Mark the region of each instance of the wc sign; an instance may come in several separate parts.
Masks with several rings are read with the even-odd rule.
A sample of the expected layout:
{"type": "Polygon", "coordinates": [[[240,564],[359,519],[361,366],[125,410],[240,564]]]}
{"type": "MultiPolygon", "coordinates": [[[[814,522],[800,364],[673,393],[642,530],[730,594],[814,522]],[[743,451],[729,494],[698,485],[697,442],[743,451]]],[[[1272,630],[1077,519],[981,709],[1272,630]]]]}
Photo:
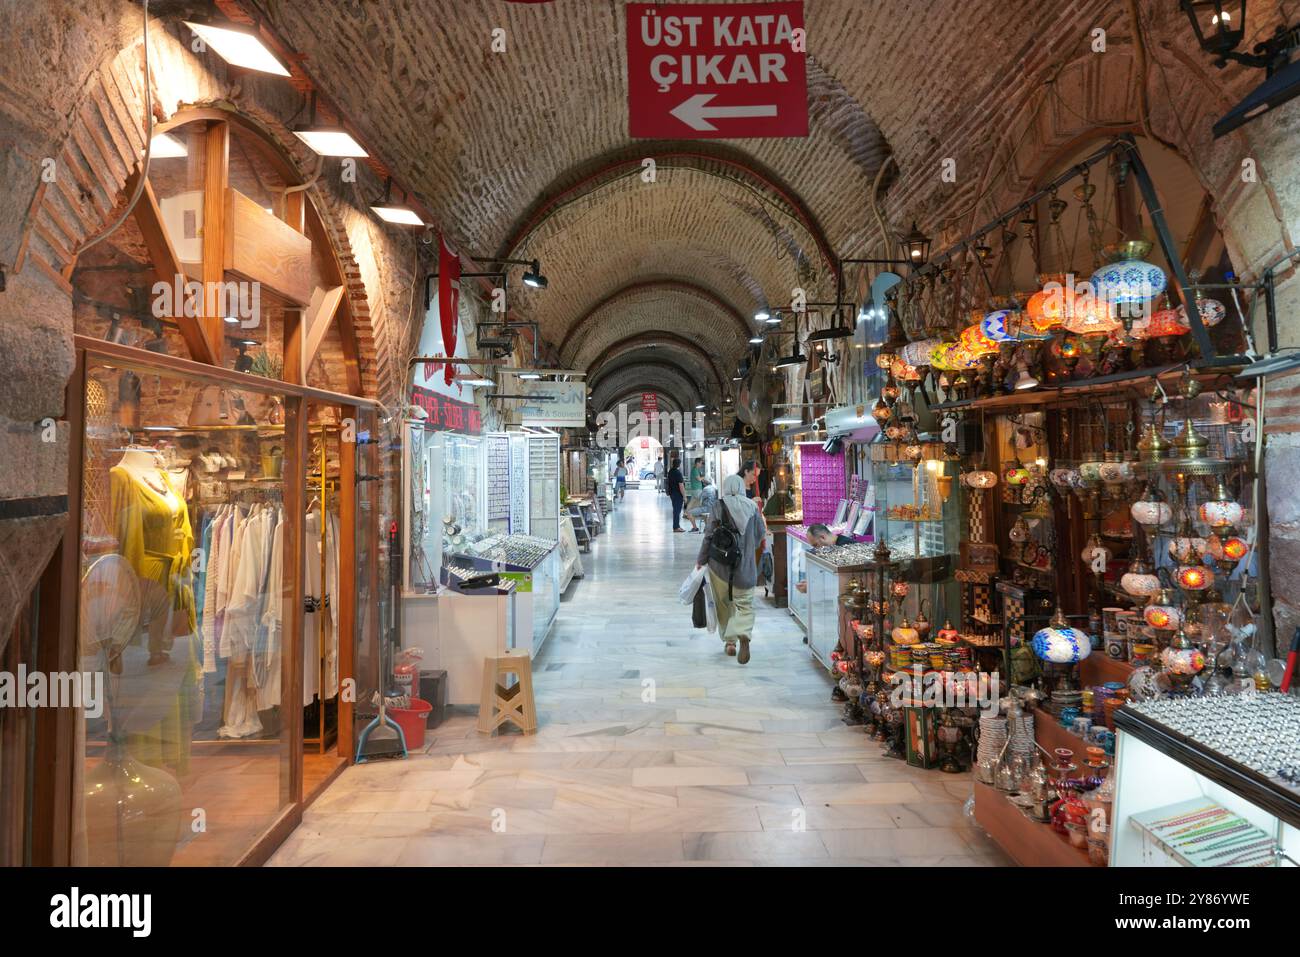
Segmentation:
{"type": "Polygon", "coordinates": [[[803,137],[809,134],[805,52],[806,48],[802,2],[765,3],[657,4],[636,2],[627,6],[627,24],[630,136],[644,138],[702,138],[803,137]]]}

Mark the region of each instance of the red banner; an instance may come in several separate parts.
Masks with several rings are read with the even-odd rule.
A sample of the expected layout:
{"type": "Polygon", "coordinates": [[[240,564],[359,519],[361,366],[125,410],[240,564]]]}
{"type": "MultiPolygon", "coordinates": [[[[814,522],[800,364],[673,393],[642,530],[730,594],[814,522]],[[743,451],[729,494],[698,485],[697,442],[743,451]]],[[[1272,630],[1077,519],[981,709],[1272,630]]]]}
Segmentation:
{"type": "Polygon", "coordinates": [[[412,390],[411,403],[425,410],[428,415],[427,425],[437,431],[451,431],[467,434],[480,434],[482,430],[481,411],[474,405],[452,399],[419,386],[414,386],[412,390]]]}
{"type": "Polygon", "coordinates": [[[631,137],[652,138],[806,137],[808,133],[808,105],[806,75],[806,43],[802,2],[683,4],[634,3],[627,6],[629,129],[631,137]]]}
{"type": "MultiPolygon", "coordinates": [[[[439,317],[443,340],[444,356],[455,356],[458,324],[461,263],[458,256],[447,244],[444,237],[440,237],[438,292],[439,300],[439,317]]],[[[449,386],[454,379],[456,368],[455,364],[447,363],[445,367],[445,381],[449,386]]]]}

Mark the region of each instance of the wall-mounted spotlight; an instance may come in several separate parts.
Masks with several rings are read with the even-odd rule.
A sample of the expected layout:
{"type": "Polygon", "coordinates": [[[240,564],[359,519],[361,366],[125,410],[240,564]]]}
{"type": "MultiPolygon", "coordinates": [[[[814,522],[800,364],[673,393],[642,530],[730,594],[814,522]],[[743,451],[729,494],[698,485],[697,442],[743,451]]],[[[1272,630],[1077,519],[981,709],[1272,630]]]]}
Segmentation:
{"type": "Polygon", "coordinates": [[[540,273],[540,265],[538,260],[533,260],[523,275],[522,280],[524,284],[532,288],[539,289],[545,289],[548,284],[546,277],[540,273]]]}

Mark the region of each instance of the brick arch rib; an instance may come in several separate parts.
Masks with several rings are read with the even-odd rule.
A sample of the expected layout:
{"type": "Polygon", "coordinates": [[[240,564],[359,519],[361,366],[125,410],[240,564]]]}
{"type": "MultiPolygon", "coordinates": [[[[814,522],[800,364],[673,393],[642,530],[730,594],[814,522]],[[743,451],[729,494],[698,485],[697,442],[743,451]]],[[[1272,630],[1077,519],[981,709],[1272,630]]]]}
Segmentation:
{"type": "Polygon", "coordinates": [[[623,300],[647,291],[673,291],[699,298],[724,313],[739,333],[748,336],[750,329],[749,324],[739,310],[708,288],[688,281],[673,279],[651,279],[628,284],[605,297],[589,310],[568,329],[556,352],[563,358],[568,347],[581,333],[583,329],[592,323],[601,311],[623,300]]]}
{"type": "MultiPolygon", "coordinates": [[[[678,363],[665,359],[655,360],[630,362],[621,365],[609,366],[601,370],[601,373],[587,380],[594,394],[598,391],[600,384],[608,380],[608,378],[631,369],[660,370],[671,371],[693,382],[694,377],[690,371],[678,363]]],[[[701,394],[701,398],[707,398],[706,394],[701,394]]]]}
{"type": "Polygon", "coordinates": [[[701,358],[712,372],[720,396],[726,392],[723,376],[717,364],[716,359],[703,349],[695,342],[673,333],[663,332],[645,332],[619,340],[604,349],[587,367],[588,376],[594,375],[608,362],[620,355],[634,349],[652,346],[667,346],[688,352],[701,358]]]}

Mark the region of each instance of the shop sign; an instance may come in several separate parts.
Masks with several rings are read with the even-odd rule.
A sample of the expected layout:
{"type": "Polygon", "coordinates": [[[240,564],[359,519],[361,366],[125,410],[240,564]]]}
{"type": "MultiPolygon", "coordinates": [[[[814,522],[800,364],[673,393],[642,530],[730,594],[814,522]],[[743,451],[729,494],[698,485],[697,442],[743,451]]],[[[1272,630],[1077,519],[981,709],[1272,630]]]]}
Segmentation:
{"type": "Polygon", "coordinates": [[[554,428],[586,428],[586,387],[584,382],[538,382],[521,382],[518,388],[519,394],[530,397],[522,401],[517,411],[522,425],[554,428]]]}
{"type": "Polygon", "coordinates": [[[629,133],[636,138],[669,138],[804,137],[808,135],[808,104],[806,82],[806,37],[803,24],[803,2],[676,4],[633,3],[627,6],[629,133]]]}
{"type": "Polygon", "coordinates": [[[419,386],[412,386],[411,402],[425,411],[428,417],[425,421],[427,427],[436,431],[450,431],[465,434],[480,434],[482,430],[481,412],[476,405],[456,400],[419,386]]]}

